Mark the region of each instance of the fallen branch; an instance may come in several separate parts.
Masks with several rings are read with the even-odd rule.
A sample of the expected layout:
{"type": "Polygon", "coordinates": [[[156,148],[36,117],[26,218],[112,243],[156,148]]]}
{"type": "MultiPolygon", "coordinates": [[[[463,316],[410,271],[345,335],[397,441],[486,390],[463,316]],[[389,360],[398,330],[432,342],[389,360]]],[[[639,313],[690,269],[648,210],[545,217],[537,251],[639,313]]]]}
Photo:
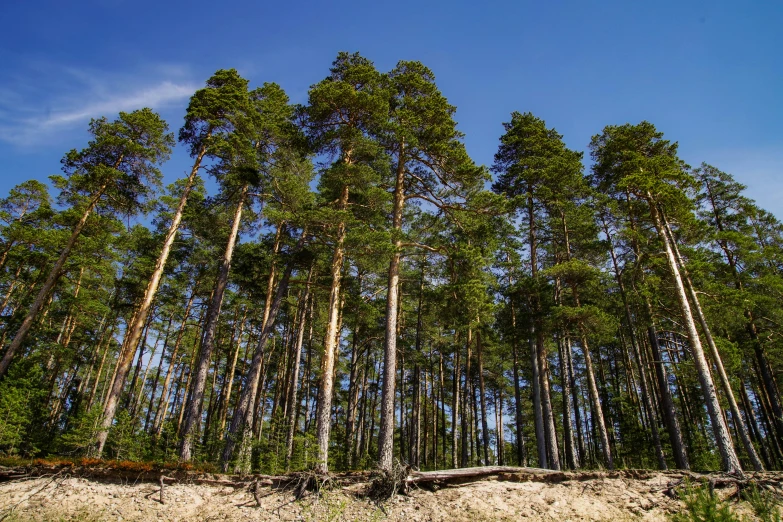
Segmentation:
{"type": "MultiPolygon", "coordinates": [[[[66,470],[64,469],[59,472],[51,477],[51,480],[42,487],[36,491],[25,498],[24,498],[9,508],[7,512],[0,517],[0,522],[1,522],[11,515],[19,505],[26,501],[30,500],[31,498],[44,490],[62,474],[66,470]]],[[[62,477],[61,483],[68,478],[67,474],[62,477]]],[[[55,489],[56,491],[57,487],[56,485],[55,489]]]]}

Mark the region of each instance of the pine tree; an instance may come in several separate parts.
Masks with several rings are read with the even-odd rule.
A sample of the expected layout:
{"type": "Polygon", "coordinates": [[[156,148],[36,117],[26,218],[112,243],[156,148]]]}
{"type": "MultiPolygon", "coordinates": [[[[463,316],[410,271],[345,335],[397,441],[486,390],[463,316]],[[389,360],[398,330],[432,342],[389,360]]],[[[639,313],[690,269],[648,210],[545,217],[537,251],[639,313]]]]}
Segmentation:
{"type": "Polygon", "coordinates": [[[626,190],[634,197],[646,204],[650,220],[657,232],[664,251],[670,275],[674,283],[676,296],[685,324],[690,346],[718,448],[721,455],[725,471],[742,473],[741,467],[721,412],[716,392],[703,350],[672,243],[665,230],[663,210],[664,206],[672,212],[692,212],[685,191],[694,182],[677,156],[677,145],[663,139],[663,135],[646,121],[638,125],[610,126],[605,128],[602,134],[594,137],[590,146],[595,163],[594,173],[598,186],[613,191],[626,190]]]}
{"type": "Polygon", "coordinates": [[[71,235],[30,307],[26,316],[0,361],[0,378],[4,375],[14,355],[21,346],[50,294],[60,278],[66,262],[93,212],[123,212],[131,215],[143,210],[146,199],[153,194],[161,175],[157,166],[168,159],[173,143],[173,136],[168,132],[168,126],[158,115],[148,108],[128,113],[121,112],[117,120],[110,122],[104,118],[91,121],[89,131],[93,138],[86,148],[80,151],[72,150],[61,160],[65,177],[56,177],[55,183],[61,191],[58,199],[61,204],[70,206],[75,215],[76,211],[80,215],[73,225],[71,235]]]}

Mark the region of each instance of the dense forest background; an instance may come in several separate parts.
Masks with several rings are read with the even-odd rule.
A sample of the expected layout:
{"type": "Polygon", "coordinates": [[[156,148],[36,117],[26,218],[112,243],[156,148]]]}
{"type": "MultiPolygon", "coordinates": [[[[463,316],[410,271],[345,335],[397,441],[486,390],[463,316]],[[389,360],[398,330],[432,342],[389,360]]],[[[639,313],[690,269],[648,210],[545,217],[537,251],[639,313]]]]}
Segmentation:
{"type": "Polygon", "coordinates": [[[89,144],[62,157],[62,172],[47,185],[33,180],[18,184],[0,203],[0,453],[11,456],[99,457],[123,460],[191,461],[228,471],[391,469],[398,461],[424,470],[498,463],[569,469],[588,467],[687,468],[701,470],[780,469],[783,462],[783,410],[778,383],[783,366],[783,224],[744,195],[744,186],[713,165],[686,166],[673,143],[649,122],[597,128],[586,157],[566,147],[561,136],[533,113],[511,113],[491,168],[475,165],[467,153],[451,107],[424,64],[403,61],[386,73],[358,54],[340,53],[325,78],[310,88],[306,105],[294,105],[274,82],[253,89],[235,70],[219,70],[192,97],[177,137],[159,115],[147,108],[91,121],[89,144]],[[171,186],[161,187],[162,170],[174,146],[185,147],[193,159],[191,171],[171,186]]]}

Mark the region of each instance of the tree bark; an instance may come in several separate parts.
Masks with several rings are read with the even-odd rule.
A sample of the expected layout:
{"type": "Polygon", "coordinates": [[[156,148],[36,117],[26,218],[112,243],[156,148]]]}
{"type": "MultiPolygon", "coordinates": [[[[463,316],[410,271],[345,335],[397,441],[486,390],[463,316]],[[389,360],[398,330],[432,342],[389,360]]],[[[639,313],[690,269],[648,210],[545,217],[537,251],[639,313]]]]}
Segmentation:
{"type": "Polygon", "coordinates": [[[675,287],[676,296],[679,303],[688,336],[691,351],[701,387],[703,392],[717,445],[722,458],[724,471],[731,473],[742,474],[742,468],[733,447],[728,430],[723,420],[715,388],[696,327],[676,258],[673,251],[671,243],[665,230],[656,204],[649,195],[648,200],[650,214],[663,246],[669,268],[675,287]]]}
{"type": "Polygon", "coordinates": [[[116,411],[117,405],[135,354],[135,348],[141,336],[158,289],[172,247],[179,229],[186,204],[202,161],[206,152],[205,143],[199,150],[184,188],[158,257],[151,277],[146,289],[141,305],[134,315],[134,321],[129,325],[123,343],[123,347],[134,347],[125,351],[117,364],[117,374],[105,403],[102,418],[101,430],[98,435],[97,458],[102,455],[109,429],[112,424],[116,411]]]}
{"type": "MultiPolygon", "coordinates": [[[[255,406],[264,358],[266,344],[272,333],[276,318],[287,290],[290,277],[294,267],[294,260],[290,260],[287,264],[270,307],[268,318],[260,336],[249,368],[245,385],[233,414],[221,459],[221,467],[223,471],[227,471],[231,462],[236,444],[240,445],[239,457],[235,467],[237,473],[248,473],[250,469],[250,451],[253,421],[255,416],[255,406]]],[[[299,251],[305,243],[306,231],[304,229],[295,249],[299,251]]]]}
{"type": "Polygon", "coordinates": [[[242,188],[236,208],[229,237],[205,320],[204,335],[192,385],[188,400],[185,405],[185,412],[183,424],[180,435],[182,439],[179,454],[180,460],[186,462],[192,459],[193,439],[194,435],[198,430],[201,418],[205,388],[213,351],[215,346],[216,330],[230,271],[231,263],[238,235],[249,185],[245,184],[242,188]]]}
{"type": "MultiPolygon", "coordinates": [[[[328,460],[331,420],[335,362],[339,348],[339,333],[338,329],[340,306],[340,300],[344,251],[344,243],[346,232],[345,222],[338,223],[330,272],[331,276],[331,284],[329,297],[327,326],[324,341],[324,351],[321,363],[321,373],[319,387],[319,394],[316,413],[317,421],[318,461],[317,468],[320,473],[328,473],[328,460]]],[[[349,193],[349,185],[343,185],[338,203],[338,209],[343,211],[347,208],[349,193]]]]}
{"type": "Polygon", "coordinates": [[[399,145],[393,208],[394,251],[389,265],[388,276],[386,317],[384,351],[384,366],[381,405],[381,420],[379,438],[379,469],[390,471],[393,465],[394,413],[396,366],[397,350],[397,320],[399,304],[399,277],[402,243],[400,238],[405,200],[404,184],[405,176],[405,142],[403,139],[399,145]]]}

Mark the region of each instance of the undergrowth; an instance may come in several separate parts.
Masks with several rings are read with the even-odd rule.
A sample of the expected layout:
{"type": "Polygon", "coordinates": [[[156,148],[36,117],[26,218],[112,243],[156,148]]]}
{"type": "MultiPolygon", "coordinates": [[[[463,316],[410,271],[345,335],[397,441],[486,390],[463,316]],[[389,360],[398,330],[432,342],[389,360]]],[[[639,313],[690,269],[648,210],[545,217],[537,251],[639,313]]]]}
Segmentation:
{"type": "MultiPolygon", "coordinates": [[[[705,485],[695,485],[688,482],[681,491],[680,496],[685,505],[685,509],[671,517],[672,522],[751,522],[748,518],[736,513],[731,506],[731,501],[722,499],[705,485]]],[[[757,520],[764,522],[781,522],[780,503],[774,495],[752,484],[741,492],[741,499],[747,502],[757,520]]]]}

